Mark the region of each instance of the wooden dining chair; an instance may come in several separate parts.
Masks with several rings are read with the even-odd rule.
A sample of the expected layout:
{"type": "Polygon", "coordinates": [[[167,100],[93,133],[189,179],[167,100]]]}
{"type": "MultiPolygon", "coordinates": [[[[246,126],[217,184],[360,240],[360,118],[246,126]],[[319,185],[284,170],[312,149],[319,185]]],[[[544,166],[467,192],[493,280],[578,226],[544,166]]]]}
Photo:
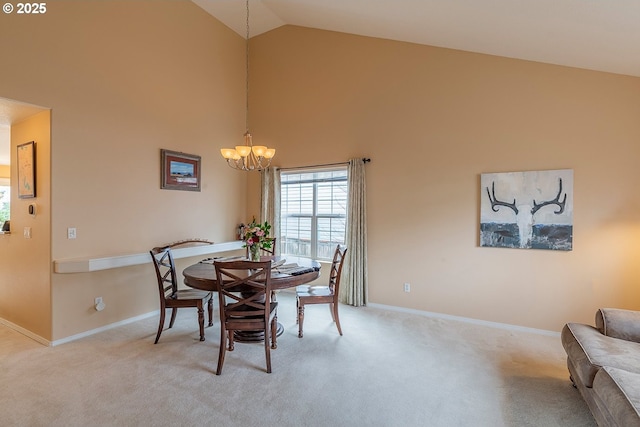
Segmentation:
{"type": "Polygon", "coordinates": [[[257,262],[243,261],[214,262],[219,300],[219,308],[221,331],[218,361],[216,375],[221,374],[227,348],[230,352],[234,350],[234,331],[264,331],[264,343],[267,373],[271,373],[271,367],[270,348],[276,349],[277,311],[277,302],[271,302],[271,261],[257,262]]]}
{"type": "Polygon", "coordinates": [[[155,344],[157,344],[164,327],[166,309],[171,308],[172,310],[169,328],[174,324],[178,308],[189,307],[197,307],[200,335],[200,341],[205,341],[204,326],[204,304],[207,303],[208,315],[209,321],[207,326],[212,326],[213,322],[213,303],[212,292],[203,291],[192,289],[178,289],[177,275],[173,256],[170,248],[179,244],[183,244],[188,241],[183,241],[176,244],[162,247],[153,248],[150,252],[155,269],[160,299],[160,317],[158,330],[155,340],[155,344]]]}
{"type": "MultiPolygon", "coordinates": [[[[271,241],[271,248],[260,248],[261,255],[261,259],[263,260],[266,258],[262,258],[262,255],[268,257],[274,257],[276,253],[276,239],[278,238],[272,238],[266,239],[271,241]]],[[[271,296],[272,294],[272,301],[276,301],[277,291],[273,290],[271,296]]],[[[246,256],[248,260],[249,258],[249,247],[246,247],[246,256]]]]}
{"type": "Polygon", "coordinates": [[[343,335],[339,319],[338,310],[338,296],[341,276],[346,252],[348,248],[338,245],[335,250],[330,272],[328,285],[324,286],[310,285],[301,285],[296,288],[297,321],[298,325],[298,337],[303,338],[303,326],[305,305],[310,304],[329,304],[330,311],[333,320],[336,324],[339,334],[343,335]]]}

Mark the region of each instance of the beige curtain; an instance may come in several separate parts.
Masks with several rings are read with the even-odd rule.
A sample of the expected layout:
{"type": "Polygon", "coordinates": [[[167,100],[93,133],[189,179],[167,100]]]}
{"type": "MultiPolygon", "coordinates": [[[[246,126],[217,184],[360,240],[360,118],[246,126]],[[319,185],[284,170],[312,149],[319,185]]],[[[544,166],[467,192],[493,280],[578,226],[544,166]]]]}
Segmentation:
{"type": "Polygon", "coordinates": [[[270,237],[278,239],[275,249],[275,255],[279,254],[280,238],[280,168],[271,167],[261,171],[261,207],[260,220],[263,224],[266,220],[272,227],[270,233],[270,237]]]}
{"type": "Polygon", "coordinates": [[[367,256],[367,233],[365,168],[363,159],[350,159],[348,171],[348,204],[346,236],[347,253],[341,283],[339,298],[340,302],[355,306],[366,305],[368,297],[367,256]]]}

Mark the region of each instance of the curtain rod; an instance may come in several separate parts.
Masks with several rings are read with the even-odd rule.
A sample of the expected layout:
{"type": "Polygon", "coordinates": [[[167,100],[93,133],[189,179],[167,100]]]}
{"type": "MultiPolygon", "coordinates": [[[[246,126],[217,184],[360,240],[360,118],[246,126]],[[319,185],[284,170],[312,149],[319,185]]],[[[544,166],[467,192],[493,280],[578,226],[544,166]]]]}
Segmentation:
{"type": "MultiPolygon", "coordinates": [[[[323,167],[338,166],[347,165],[349,164],[348,160],[347,162],[343,162],[333,163],[315,165],[301,166],[292,167],[284,168],[278,168],[281,170],[285,170],[283,171],[290,170],[303,169],[318,168],[323,167]]],[[[367,163],[371,162],[371,158],[362,158],[363,163],[367,163]]]]}

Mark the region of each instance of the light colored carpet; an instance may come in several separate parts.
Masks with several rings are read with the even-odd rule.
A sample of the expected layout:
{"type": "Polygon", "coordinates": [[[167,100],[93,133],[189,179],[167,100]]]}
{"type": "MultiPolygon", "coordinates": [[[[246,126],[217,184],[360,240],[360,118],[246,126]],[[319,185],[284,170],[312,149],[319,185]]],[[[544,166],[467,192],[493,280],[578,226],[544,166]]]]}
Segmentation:
{"type": "Polygon", "coordinates": [[[219,337],[219,322],[206,329],[207,341],[199,343],[195,309],[181,309],[174,328],[164,331],[157,346],[153,344],[158,320],[156,316],[49,349],[0,325],[0,426],[194,426],[199,425],[248,426],[596,426],[588,409],[568,379],[565,357],[559,338],[366,307],[340,306],[344,337],[339,336],[326,306],[307,307],[305,319],[305,337],[299,340],[295,323],[295,299],[291,293],[280,292],[279,319],[286,329],[272,354],[273,374],[265,373],[264,348],[259,344],[237,344],[234,352],[228,352],[221,377],[215,375],[219,337]]]}

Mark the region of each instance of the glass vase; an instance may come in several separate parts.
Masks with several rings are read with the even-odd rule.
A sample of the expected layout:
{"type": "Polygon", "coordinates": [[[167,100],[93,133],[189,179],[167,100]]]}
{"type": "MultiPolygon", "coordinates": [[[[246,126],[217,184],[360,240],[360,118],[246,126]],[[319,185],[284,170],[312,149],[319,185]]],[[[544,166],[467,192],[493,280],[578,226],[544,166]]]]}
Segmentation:
{"type": "Polygon", "coordinates": [[[249,260],[252,261],[260,261],[260,248],[258,244],[254,244],[254,245],[249,246],[249,260]]]}

